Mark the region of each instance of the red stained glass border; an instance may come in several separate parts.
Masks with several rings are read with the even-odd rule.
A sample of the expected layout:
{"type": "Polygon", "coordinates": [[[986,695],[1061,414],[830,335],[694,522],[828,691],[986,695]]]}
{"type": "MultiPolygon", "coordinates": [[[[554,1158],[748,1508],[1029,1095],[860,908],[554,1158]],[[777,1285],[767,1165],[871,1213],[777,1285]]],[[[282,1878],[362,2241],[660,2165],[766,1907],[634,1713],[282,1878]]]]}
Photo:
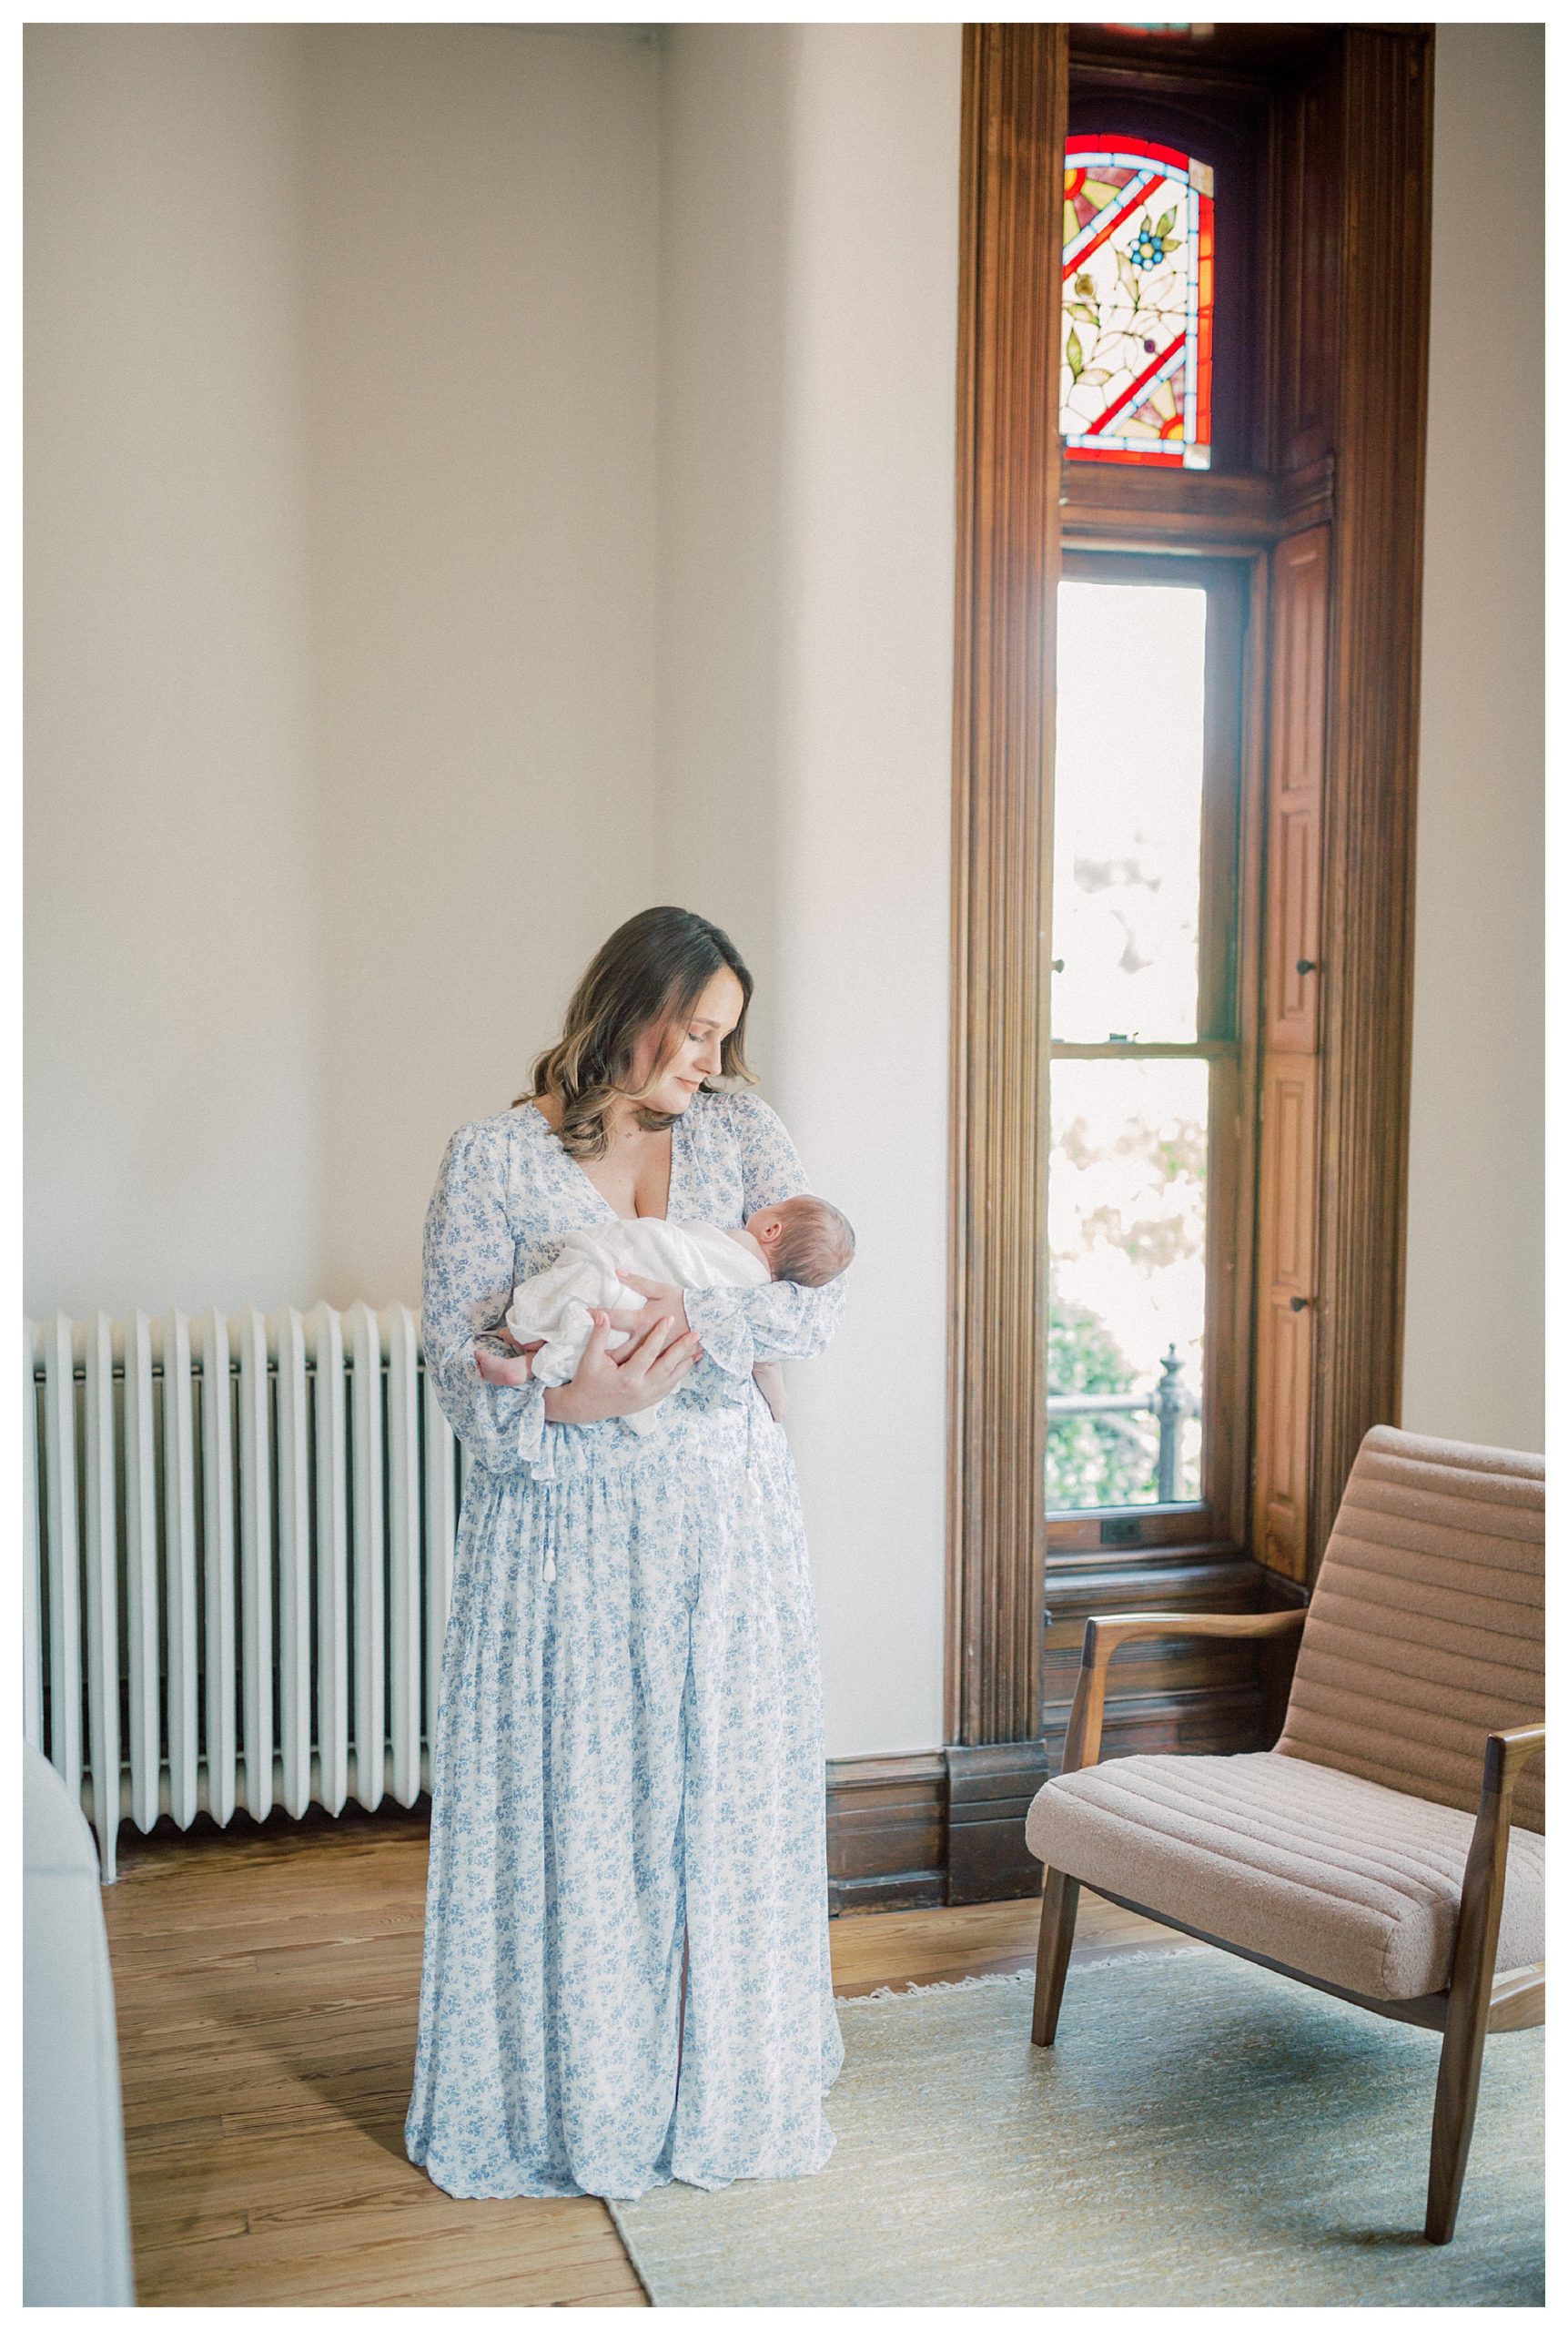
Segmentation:
{"type": "Polygon", "coordinates": [[[1185,174],[1190,169],[1190,157],[1178,150],[1155,142],[1108,133],[1077,133],[1067,137],[1065,153],[1102,152],[1138,155],[1167,166],[1175,166],[1185,174]]]}
{"type": "Polygon", "coordinates": [[[1211,413],[1213,298],[1214,292],[1214,240],[1213,198],[1199,195],[1199,229],[1195,443],[1212,451],[1211,413]]]}
{"type": "Polygon", "coordinates": [[[1151,450],[1146,451],[1127,448],[1068,446],[1063,449],[1067,459],[1121,462],[1137,465],[1177,467],[1184,466],[1184,454],[1180,451],[1168,453],[1151,450]]]}

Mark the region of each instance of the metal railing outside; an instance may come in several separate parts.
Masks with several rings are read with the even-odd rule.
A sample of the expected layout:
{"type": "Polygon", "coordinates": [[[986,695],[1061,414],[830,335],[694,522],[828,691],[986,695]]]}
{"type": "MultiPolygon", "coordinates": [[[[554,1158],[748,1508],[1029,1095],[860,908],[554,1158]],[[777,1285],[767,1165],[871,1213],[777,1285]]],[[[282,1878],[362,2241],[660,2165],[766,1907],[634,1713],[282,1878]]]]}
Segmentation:
{"type": "Polygon", "coordinates": [[[1198,1405],[1181,1379],[1182,1363],[1172,1343],[1161,1363],[1161,1380],[1154,1391],[1115,1393],[1047,1391],[1047,1429],[1057,1422],[1077,1418],[1114,1420],[1139,1413],[1154,1414],[1158,1423],[1157,1501],[1161,1504],[1178,1502],[1182,1423],[1198,1405]]]}

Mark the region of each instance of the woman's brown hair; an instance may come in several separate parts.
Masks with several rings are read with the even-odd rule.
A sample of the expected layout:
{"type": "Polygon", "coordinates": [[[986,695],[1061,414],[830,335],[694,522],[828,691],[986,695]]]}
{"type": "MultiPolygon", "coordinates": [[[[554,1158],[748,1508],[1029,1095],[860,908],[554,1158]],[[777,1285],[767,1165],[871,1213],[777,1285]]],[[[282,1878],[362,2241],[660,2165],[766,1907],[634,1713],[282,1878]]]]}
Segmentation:
{"type": "Polygon", "coordinates": [[[561,1140],[573,1156],[599,1158],[609,1146],[603,1119],[618,1095],[638,1101],[637,1120],[645,1130],[673,1126],[676,1116],[642,1106],[643,1094],[655,1087],[679,1044],[679,1027],[718,970],[728,967],[742,985],[743,1005],[734,1028],[722,1041],[720,1074],[750,1084],[757,1080],[744,1059],[744,1034],[754,981],[728,934],[702,917],[674,907],[653,907],[635,915],[611,934],[590,962],[568,1004],[561,1037],[532,1062],[533,1091],[518,1096],[514,1107],[553,1093],[561,1102],[561,1140]],[[651,1025],[666,1031],[648,1084],[637,1092],[628,1084],[637,1041],[651,1025]]]}

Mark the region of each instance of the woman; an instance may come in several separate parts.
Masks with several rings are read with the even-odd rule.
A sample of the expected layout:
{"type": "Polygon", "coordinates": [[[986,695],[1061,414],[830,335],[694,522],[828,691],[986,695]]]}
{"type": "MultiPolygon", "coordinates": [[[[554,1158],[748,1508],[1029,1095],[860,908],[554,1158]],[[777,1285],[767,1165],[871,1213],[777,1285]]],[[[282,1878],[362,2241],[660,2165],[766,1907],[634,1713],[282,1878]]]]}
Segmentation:
{"type": "Polygon", "coordinates": [[[751,1080],[743,1048],[753,978],[725,934],[693,913],[660,907],[634,917],[605,941],[572,996],[561,1040],[535,1061],[533,1091],[504,1114],[462,1126],[449,1143],[426,1223],[422,1327],[428,1383],[473,1460],[458,1534],[432,1770],[432,1819],[418,2051],[405,2148],[441,2188],[460,2197],[637,2195],[672,2177],[715,2190],[736,2178],[808,2175],[833,2149],[821,2102],[843,2060],[828,1949],[820,1682],[814,1608],[793,1457],[750,1373],[754,1361],[814,1355],[838,1324],[844,1283],[682,1290],[634,1277],[645,1310],[602,1313],[572,1383],[487,1385],[473,1357],[506,1312],[514,1279],[549,1264],[572,1228],[647,1212],[739,1226],[745,1215],[809,1187],[789,1134],[757,1094],[709,1089],[713,1076],[751,1080]],[[622,1419],[665,1396],[668,1428],[646,1439],[622,1419]],[[603,1348],[612,1323],[634,1332],[613,1353],[603,1348]]]}

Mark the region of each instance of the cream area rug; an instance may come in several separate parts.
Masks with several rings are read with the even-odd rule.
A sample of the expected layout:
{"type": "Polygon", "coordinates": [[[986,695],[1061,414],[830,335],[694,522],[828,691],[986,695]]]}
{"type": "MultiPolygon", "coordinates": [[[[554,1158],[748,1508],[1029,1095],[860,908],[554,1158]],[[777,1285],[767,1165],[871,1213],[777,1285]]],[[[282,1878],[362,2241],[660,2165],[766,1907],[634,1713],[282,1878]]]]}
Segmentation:
{"type": "Polygon", "coordinates": [[[1440,2250],[1421,2238],[1429,2134],[1440,2041],[1437,2034],[1383,2021],[1208,1948],[1113,1959],[1071,1970],[1055,2050],[1030,2045],[1032,1973],[839,2001],[846,2063],[826,2102],[837,2145],[824,2170],[798,2181],[743,2180],[715,2193],[676,2183],[611,2208],[635,2269],[654,2305],[1543,2305],[1543,2031],[1491,2040],[1456,2240],[1440,2250]]]}

